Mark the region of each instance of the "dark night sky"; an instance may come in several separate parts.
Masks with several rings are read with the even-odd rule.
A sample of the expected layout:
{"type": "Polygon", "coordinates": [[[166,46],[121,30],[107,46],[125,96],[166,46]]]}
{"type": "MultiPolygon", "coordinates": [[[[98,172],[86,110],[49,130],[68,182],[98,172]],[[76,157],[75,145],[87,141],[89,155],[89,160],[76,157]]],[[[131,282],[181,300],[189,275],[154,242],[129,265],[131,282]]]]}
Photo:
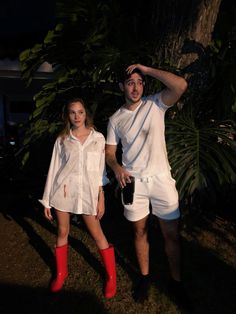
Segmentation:
{"type": "MultiPolygon", "coordinates": [[[[56,0],[0,0],[0,59],[9,58],[16,58],[22,50],[32,47],[35,43],[41,43],[49,29],[53,28],[56,23],[55,10],[55,6],[56,0]]],[[[230,11],[235,0],[222,0],[221,5],[221,11],[231,12],[230,11]]]]}
{"type": "Polygon", "coordinates": [[[49,27],[47,26],[53,25],[54,5],[54,1],[46,0],[6,0],[0,2],[0,34],[5,36],[17,32],[25,32],[40,31],[49,27]]]}
{"type": "Polygon", "coordinates": [[[28,48],[38,42],[41,42],[46,34],[48,29],[53,28],[55,21],[55,17],[54,13],[55,9],[55,1],[51,0],[2,0],[0,3],[0,58],[8,57],[12,58],[16,57],[21,50],[28,48]]]}

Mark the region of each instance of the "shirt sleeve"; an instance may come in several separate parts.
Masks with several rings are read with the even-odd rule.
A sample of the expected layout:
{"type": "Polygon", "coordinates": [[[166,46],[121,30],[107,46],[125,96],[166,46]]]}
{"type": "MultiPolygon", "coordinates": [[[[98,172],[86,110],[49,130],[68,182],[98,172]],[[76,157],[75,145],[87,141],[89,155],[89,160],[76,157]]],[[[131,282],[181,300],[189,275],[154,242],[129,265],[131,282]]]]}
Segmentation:
{"type": "Polygon", "coordinates": [[[154,102],[161,110],[165,111],[171,107],[172,106],[168,106],[163,103],[162,98],[162,91],[160,91],[160,92],[153,95],[148,96],[148,99],[154,102]]]}
{"type": "Polygon", "coordinates": [[[106,144],[111,145],[118,145],[119,141],[119,137],[116,130],[111,121],[112,120],[109,120],[107,129],[107,133],[106,144]]]}
{"type": "Polygon", "coordinates": [[[106,170],[105,159],[105,138],[104,141],[102,148],[100,160],[99,171],[99,186],[103,186],[109,183],[110,182],[107,176],[106,170]]]}
{"type": "Polygon", "coordinates": [[[51,159],[48,173],[44,190],[43,197],[39,201],[44,207],[48,208],[52,207],[49,204],[49,202],[50,194],[55,177],[61,165],[61,146],[60,139],[57,139],[54,145],[51,159]]]}

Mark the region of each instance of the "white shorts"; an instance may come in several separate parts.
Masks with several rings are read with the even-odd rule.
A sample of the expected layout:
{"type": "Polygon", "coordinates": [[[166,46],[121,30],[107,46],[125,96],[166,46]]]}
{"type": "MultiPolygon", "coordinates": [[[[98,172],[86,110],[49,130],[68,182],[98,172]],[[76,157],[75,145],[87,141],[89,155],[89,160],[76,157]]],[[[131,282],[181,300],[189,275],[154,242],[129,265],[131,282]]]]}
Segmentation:
{"type": "Polygon", "coordinates": [[[175,180],[171,176],[169,173],[156,176],[147,177],[139,179],[135,177],[135,189],[133,201],[133,205],[124,205],[124,215],[128,221],[138,221],[145,217],[151,212],[149,207],[151,202],[152,208],[152,214],[162,219],[171,220],[179,218],[180,214],[178,206],[179,206],[178,195],[176,188],[175,180]]]}

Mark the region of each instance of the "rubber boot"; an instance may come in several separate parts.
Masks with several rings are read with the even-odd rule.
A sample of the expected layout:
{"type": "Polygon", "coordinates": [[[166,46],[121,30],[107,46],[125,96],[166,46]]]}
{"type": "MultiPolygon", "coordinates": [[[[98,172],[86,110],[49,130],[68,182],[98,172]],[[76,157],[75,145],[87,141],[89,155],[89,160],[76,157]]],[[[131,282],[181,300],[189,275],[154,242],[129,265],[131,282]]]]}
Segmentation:
{"type": "Polygon", "coordinates": [[[104,296],[107,298],[112,298],[116,293],[116,271],[115,258],[114,247],[111,245],[109,245],[109,247],[107,249],[99,250],[101,256],[105,267],[106,273],[106,282],[104,292],[104,296]]]}
{"type": "Polygon", "coordinates": [[[67,259],[68,251],[68,244],[65,245],[60,247],[56,247],[55,249],[56,267],[57,273],[56,277],[53,281],[51,285],[51,291],[54,292],[60,291],[62,287],[66,278],[68,277],[67,259]]]}

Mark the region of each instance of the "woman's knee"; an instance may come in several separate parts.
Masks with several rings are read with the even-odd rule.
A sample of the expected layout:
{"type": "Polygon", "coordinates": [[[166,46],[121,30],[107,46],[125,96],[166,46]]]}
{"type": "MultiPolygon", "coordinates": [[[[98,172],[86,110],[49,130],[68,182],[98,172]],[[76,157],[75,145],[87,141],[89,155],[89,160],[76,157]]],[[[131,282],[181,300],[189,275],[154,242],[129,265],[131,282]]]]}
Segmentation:
{"type": "Polygon", "coordinates": [[[103,241],[104,241],[105,237],[104,233],[103,233],[102,229],[96,229],[98,230],[94,230],[94,231],[91,235],[96,243],[103,241]]]}
{"type": "Polygon", "coordinates": [[[63,238],[64,238],[68,237],[69,233],[69,227],[59,226],[58,229],[58,237],[63,238]]]}

